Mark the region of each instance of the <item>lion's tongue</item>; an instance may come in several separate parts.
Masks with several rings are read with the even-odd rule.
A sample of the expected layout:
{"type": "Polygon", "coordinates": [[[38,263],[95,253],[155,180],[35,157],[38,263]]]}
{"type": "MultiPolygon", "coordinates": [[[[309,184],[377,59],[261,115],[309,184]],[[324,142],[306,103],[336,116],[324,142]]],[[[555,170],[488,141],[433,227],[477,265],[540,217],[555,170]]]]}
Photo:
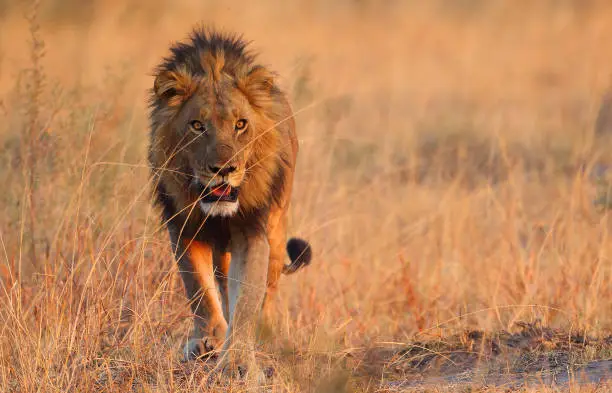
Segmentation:
{"type": "Polygon", "coordinates": [[[231,187],[226,185],[222,185],[222,186],[212,189],[211,194],[216,197],[223,197],[221,196],[229,195],[231,190],[231,187]]]}

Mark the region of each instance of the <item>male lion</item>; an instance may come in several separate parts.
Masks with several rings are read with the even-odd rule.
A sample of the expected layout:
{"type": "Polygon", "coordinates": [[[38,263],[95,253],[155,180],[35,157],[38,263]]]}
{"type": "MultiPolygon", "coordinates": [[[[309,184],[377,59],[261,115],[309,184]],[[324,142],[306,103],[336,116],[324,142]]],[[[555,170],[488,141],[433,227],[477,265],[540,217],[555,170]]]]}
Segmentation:
{"type": "Polygon", "coordinates": [[[172,246],[195,318],[193,332],[185,347],[185,358],[192,359],[221,350],[225,364],[242,366],[240,352],[253,359],[254,330],[261,308],[267,311],[281,273],[291,274],[311,261],[311,249],[306,241],[294,238],[286,242],[287,215],[298,148],[292,110],[269,70],[255,63],[255,57],[246,50],[246,43],[239,38],[197,28],[186,42],[173,45],[169,56],[156,68],[154,86],[150,93],[151,109],[151,125],[149,159],[156,185],[155,193],[168,229],[172,246]],[[291,261],[284,265],[285,245],[291,261]]]}

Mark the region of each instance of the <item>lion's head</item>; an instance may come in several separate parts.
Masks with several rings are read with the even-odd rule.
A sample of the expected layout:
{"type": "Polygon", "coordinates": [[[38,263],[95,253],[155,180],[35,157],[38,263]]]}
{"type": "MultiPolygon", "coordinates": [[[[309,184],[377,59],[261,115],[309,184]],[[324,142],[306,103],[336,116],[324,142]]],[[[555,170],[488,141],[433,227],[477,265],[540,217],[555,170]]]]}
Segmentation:
{"type": "Polygon", "coordinates": [[[265,67],[253,64],[253,57],[245,51],[245,44],[237,38],[222,36],[199,30],[192,35],[190,42],[174,45],[171,55],[156,69],[154,86],[151,92],[152,112],[152,141],[151,162],[160,172],[164,186],[174,199],[187,204],[196,200],[205,215],[231,216],[240,209],[247,210],[258,207],[271,198],[270,191],[280,163],[277,152],[279,140],[275,127],[282,117],[284,97],[274,83],[273,76],[265,67]]]}

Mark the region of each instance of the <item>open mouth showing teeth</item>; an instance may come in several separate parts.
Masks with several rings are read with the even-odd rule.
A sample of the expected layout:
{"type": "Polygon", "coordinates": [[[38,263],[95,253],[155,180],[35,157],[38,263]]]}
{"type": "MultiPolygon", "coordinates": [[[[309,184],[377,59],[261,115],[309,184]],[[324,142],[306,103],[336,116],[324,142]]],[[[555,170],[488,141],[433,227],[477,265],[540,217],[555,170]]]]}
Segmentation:
{"type": "Polygon", "coordinates": [[[199,197],[201,202],[207,203],[222,202],[236,202],[238,197],[239,187],[233,187],[226,183],[222,183],[213,186],[205,187],[198,179],[192,183],[192,187],[199,197]]]}

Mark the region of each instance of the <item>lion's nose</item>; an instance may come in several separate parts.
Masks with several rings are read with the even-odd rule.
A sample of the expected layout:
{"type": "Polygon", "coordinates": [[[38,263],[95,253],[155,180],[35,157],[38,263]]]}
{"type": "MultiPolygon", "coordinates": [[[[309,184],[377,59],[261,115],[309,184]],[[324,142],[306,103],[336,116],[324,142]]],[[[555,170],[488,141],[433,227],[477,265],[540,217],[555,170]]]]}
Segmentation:
{"type": "Polygon", "coordinates": [[[237,169],[236,166],[230,165],[226,165],[222,167],[218,166],[209,166],[209,169],[211,172],[223,177],[228,175],[233,172],[237,169]]]}

